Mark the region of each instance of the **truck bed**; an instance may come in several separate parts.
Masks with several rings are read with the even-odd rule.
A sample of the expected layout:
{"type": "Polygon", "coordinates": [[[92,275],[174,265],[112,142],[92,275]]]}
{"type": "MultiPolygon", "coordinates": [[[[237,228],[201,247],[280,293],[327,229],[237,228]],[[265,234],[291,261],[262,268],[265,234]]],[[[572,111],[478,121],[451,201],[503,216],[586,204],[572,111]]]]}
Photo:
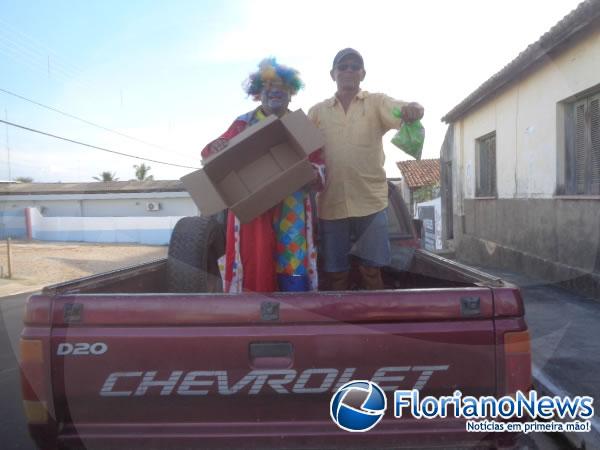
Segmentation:
{"type": "MultiPolygon", "coordinates": [[[[398,248],[394,251],[391,264],[383,270],[383,276],[386,289],[424,289],[447,288],[480,287],[484,286],[493,287],[509,286],[501,279],[421,249],[398,248]]],[[[119,293],[124,294],[147,293],[168,293],[166,274],[167,259],[164,258],[137,265],[53,285],[44,288],[43,293],[47,295],[54,295],[58,293],[119,293]]]]}
{"type": "Polygon", "coordinates": [[[30,422],[31,434],[38,443],[83,448],[207,448],[337,448],[393,445],[400,438],[409,447],[478,444],[487,446],[508,436],[465,432],[464,420],[454,419],[419,421],[409,417],[397,419],[388,416],[373,430],[359,438],[335,427],[328,414],[331,394],[352,379],[374,380],[388,393],[396,389],[419,389],[422,395],[451,395],[458,388],[465,395],[501,395],[530,384],[529,353],[513,356],[504,353],[505,334],[526,332],[522,302],[517,289],[501,280],[421,250],[399,252],[385,272],[386,291],[215,294],[211,293],[165,293],[165,259],[48,287],[29,299],[22,342],[40,342],[42,361],[38,366],[22,363],[24,397],[30,405],[40,403],[48,410],[45,423],[30,422]]]}

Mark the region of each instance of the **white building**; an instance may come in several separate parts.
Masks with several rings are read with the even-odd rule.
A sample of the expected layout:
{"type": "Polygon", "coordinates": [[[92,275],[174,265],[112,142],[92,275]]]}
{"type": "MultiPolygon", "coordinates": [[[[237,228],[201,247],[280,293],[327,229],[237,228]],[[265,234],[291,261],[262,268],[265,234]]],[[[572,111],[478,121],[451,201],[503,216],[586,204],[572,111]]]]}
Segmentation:
{"type": "Polygon", "coordinates": [[[182,216],[199,215],[198,209],[179,180],[173,181],[125,181],[82,183],[9,183],[0,185],[0,238],[32,238],[45,240],[67,240],[101,242],[133,242],[167,244],[175,221],[182,216]]]}
{"type": "Polygon", "coordinates": [[[470,262],[500,266],[553,280],[600,298],[600,0],[585,1],[442,118],[450,125],[441,152],[445,243],[455,246],[459,258],[470,262]]]}

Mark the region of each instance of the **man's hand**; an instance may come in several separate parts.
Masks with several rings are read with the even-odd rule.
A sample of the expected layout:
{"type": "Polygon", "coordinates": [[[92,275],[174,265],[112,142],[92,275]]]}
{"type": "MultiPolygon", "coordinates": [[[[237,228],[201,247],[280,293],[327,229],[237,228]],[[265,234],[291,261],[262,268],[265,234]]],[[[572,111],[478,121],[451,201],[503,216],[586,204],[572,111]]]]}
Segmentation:
{"type": "Polygon", "coordinates": [[[401,116],[404,122],[408,123],[413,122],[422,118],[424,114],[424,108],[419,104],[415,102],[411,102],[403,107],[401,112],[401,116]]]}
{"type": "Polygon", "coordinates": [[[324,187],[323,184],[324,180],[322,179],[321,174],[319,170],[318,165],[313,163],[312,166],[314,176],[313,180],[305,185],[305,188],[310,191],[317,193],[322,191],[324,187]]]}

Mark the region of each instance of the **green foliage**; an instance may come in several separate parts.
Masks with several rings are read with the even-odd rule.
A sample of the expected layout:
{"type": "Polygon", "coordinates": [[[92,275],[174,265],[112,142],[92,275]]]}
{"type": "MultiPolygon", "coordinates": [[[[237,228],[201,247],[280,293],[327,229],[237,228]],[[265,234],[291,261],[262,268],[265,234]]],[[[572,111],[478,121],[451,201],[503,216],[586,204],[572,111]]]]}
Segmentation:
{"type": "Polygon", "coordinates": [[[136,179],[139,181],[149,181],[153,180],[153,176],[149,175],[150,169],[151,171],[151,166],[146,166],[144,162],[140,165],[134,165],[136,179]]]}
{"type": "Polygon", "coordinates": [[[94,180],[105,182],[117,181],[120,180],[116,177],[116,173],[112,173],[108,171],[105,171],[101,173],[99,177],[93,177],[94,180]]]}
{"type": "Polygon", "coordinates": [[[436,184],[419,188],[413,191],[413,200],[415,203],[419,203],[431,200],[438,197],[440,194],[440,186],[438,182],[436,184]]]}

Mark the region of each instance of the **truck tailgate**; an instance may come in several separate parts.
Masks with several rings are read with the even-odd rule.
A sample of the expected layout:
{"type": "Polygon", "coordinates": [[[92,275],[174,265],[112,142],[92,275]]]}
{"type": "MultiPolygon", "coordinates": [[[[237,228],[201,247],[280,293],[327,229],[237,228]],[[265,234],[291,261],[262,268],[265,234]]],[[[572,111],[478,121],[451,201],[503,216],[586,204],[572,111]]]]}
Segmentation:
{"type": "Polygon", "coordinates": [[[243,423],[323,422],[335,429],[329,417],[329,403],[333,392],[345,382],[355,379],[374,379],[386,390],[419,388],[422,394],[443,395],[458,389],[469,395],[495,394],[496,378],[492,292],[487,288],[402,291],[337,293],[250,295],[143,295],[120,297],[113,295],[67,295],[55,298],[52,315],[52,373],[54,400],[60,421],[78,426],[100,424],[108,418],[115,424],[210,424],[235,427],[243,423]]]}

